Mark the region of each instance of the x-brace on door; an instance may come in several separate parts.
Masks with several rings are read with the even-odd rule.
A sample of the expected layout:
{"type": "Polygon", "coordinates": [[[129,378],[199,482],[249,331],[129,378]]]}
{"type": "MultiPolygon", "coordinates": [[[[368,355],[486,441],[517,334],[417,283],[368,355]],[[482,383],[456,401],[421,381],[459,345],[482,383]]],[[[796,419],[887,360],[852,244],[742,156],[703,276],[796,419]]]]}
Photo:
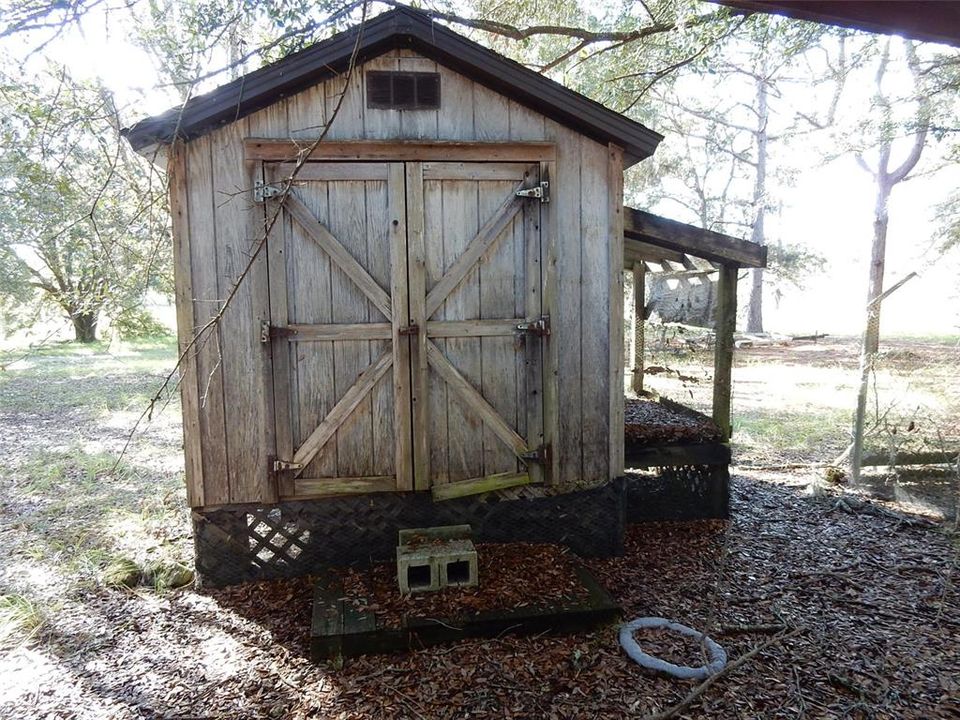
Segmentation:
{"type": "Polygon", "coordinates": [[[272,325],[264,329],[264,340],[273,344],[277,455],[274,463],[281,497],[303,497],[358,492],[442,488],[442,497],[539,480],[546,451],[542,444],[542,345],[550,323],[540,316],[540,201],[516,193],[539,185],[538,166],[513,163],[307,163],[289,188],[290,164],[266,164],[264,174],[267,219],[279,212],[268,241],[272,325]]]}

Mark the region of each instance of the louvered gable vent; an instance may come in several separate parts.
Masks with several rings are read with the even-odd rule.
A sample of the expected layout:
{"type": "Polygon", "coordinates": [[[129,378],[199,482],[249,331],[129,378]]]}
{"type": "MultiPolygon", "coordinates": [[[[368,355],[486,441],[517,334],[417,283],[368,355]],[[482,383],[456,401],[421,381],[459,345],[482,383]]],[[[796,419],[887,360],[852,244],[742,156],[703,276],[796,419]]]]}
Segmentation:
{"type": "Polygon", "coordinates": [[[371,71],[366,73],[367,99],[367,107],[379,109],[420,110],[437,109],[440,105],[440,78],[439,73],[371,71]]]}

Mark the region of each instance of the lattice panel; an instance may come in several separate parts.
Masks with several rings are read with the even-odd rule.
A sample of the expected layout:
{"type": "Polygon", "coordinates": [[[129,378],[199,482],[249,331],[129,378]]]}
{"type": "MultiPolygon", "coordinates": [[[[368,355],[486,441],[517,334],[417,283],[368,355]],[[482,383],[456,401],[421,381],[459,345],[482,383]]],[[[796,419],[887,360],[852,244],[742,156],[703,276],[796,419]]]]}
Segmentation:
{"type": "Polygon", "coordinates": [[[394,556],[398,531],[403,528],[470,523],[476,542],[532,541],[564,543],[581,555],[610,555],[622,552],[625,506],[622,482],[616,482],[594,489],[553,496],[519,494],[466,498],[435,504],[429,493],[383,494],[283,503],[272,506],[249,506],[194,513],[197,568],[202,584],[223,585],[255,579],[307,574],[326,564],[343,565],[390,559],[394,556]]]}

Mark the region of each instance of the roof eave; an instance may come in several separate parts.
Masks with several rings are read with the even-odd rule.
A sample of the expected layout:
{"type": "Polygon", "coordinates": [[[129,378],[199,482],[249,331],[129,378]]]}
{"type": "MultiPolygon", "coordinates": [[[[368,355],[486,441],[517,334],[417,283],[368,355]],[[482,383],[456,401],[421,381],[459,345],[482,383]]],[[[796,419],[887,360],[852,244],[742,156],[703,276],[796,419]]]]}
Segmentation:
{"type": "Polygon", "coordinates": [[[372,19],[362,27],[358,26],[187,102],[183,107],[174,108],[161,115],[141,121],[123,132],[136,151],[156,143],[169,144],[176,138],[190,140],[347,70],[356,47],[356,62],[361,63],[400,46],[414,49],[502,94],[506,94],[527,106],[599,141],[615,143],[624,148],[626,167],[650,156],[662,139],[662,135],[463,37],[414,10],[400,8],[372,19]]]}
{"type": "Polygon", "coordinates": [[[633,239],[729,266],[756,268],[767,267],[767,248],[762,245],[666,218],[624,205],[624,237],[633,239]]]}

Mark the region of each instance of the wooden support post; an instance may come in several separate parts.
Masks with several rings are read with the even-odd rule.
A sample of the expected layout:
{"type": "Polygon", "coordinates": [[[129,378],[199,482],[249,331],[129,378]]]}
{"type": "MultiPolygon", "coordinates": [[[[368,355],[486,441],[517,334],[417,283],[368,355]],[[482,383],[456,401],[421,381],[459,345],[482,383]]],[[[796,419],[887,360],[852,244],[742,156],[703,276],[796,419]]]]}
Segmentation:
{"type": "Polygon", "coordinates": [[[631,386],[633,391],[639,395],[643,391],[644,377],[644,332],[645,310],[645,282],[646,266],[642,261],[633,264],[634,311],[633,315],[634,323],[634,339],[633,348],[632,379],[631,386]]]}
{"type": "Polygon", "coordinates": [[[720,268],[717,288],[718,296],[715,327],[716,338],[715,347],[713,400],[713,419],[723,434],[724,439],[729,439],[731,434],[731,380],[737,305],[737,265],[724,265],[720,268]]]}

